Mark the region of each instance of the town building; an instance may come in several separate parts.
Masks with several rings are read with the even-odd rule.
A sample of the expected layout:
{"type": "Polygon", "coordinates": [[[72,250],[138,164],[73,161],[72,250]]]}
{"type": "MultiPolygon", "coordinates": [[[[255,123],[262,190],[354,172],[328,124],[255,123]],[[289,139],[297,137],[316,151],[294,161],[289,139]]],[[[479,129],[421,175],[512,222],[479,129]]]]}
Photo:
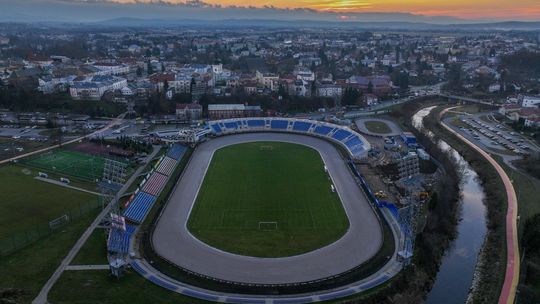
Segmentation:
{"type": "Polygon", "coordinates": [[[189,121],[198,120],[202,118],[202,106],[198,104],[192,103],[184,103],[180,104],[176,104],[176,115],[179,120],[189,121]]]}
{"type": "Polygon", "coordinates": [[[249,106],[242,104],[208,104],[208,117],[211,119],[223,119],[241,117],[254,117],[261,116],[262,110],[260,106],[249,106]]]}

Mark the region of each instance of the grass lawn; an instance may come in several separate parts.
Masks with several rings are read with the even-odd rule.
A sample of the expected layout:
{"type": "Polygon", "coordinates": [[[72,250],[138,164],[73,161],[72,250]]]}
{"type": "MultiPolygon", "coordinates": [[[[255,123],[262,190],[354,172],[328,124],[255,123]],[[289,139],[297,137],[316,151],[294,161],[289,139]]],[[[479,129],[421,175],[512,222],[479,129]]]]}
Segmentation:
{"type": "Polygon", "coordinates": [[[104,229],[96,228],[92,233],[74,259],[71,264],[74,265],[99,265],[108,264],[107,257],[107,250],[106,245],[107,235],[104,229]]]}
{"type": "Polygon", "coordinates": [[[534,190],[540,189],[540,181],[537,180],[517,171],[512,169],[505,164],[500,158],[495,158],[499,163],[513,182],[514,187],[518,201],[518,212],[520,216],[519,226],[522,227],[526,220],[527,219],[540,212],[540,194],[534,190]]]}
{"type": "Polygon", "coordinates": [[[48,298],[49,302],[55,304],[70,303],[104,303],[124,303],[128,304],[147,303],[157,304],[162,303],[197,304],[210,303],[205,301],[199,300],[178,294],[158,286],[145,279],[141,276],[133,272],[129,272],[119,280],[110,276],[108,271],[65,271],[58,281],[53,287],[48,298]]]}
{"type": "Polygon", "coordinates": [[[102,177],[105,160],[104,158],[90,155],[73,151],[69,151],[61,149],[57,149],[52,151],[46,152],[33,157],[26,158],[20,162],[23,164],[59,174],[65,174],[87,180],[94,180],[102,177]]]}
{"type": "Polygon", "coordinates": [[[79,210],[79,204],[83,206],[87,206],[91,204],[94,206],[98,204],[98,197],[94,195],[51,184],[34,179],[37,174],[36,170],[26,168],[14,165],[0,166],[0,178],[3,182],[0,185],[0,193],[2,193],[2,199],[0,205],[0,240],[13,234],[19,232],[23,232],[28,229],[35,229],[38,227],[47,229],[49,221],[67,213],[71,210],[75,211],[79,210]]]}
{"type": "MultiPolygon", "coordinates": [[[[17,300],[8,303],[30,303],[32,299],[36,296],[41,288],[57,268],[61,261],[93,219],[99,211],[95,210],[66,226],[60,231],[38,241],[31,245],[20,250],[13,254],[0,257],[0,289],[7,288],[12,288],[16,291],[13,297],[17,300]]],[[[75,290],[80,293],[80,289],[75,290]]]]}
{"type": "Polygon", "coordinates": [[[226,251],[249,256],[270,257],[290,256],[308,252],[329,244],[340,238],[348,230],[349,223],[337,194],[330,191],[331,182],[318,152],[313,149],[300,145],[276,142],[256,142],[235,145],[223,148],[215,153],[189,219],[188,228],[198,238],[208,244],[226,251]]]}
{"type": "Polygon", "coordinates": [[[365,125],[368,130],[373,133],[382,134],[387,134],[392,132],[391,128],[384,122],[380,121],[376,121],[375,120],[371,121],[365,121],[365,125]]]}

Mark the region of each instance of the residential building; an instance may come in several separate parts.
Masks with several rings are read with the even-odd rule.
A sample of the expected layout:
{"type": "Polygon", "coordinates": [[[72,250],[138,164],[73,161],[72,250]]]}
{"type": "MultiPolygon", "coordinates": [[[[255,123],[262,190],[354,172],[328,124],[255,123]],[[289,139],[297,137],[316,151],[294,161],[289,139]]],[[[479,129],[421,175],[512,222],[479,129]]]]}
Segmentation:
{"type": "Polygon", "coordinates": [[[241,117],[254,117],[261,116],[262,110],[260,106],[249,106],[242,104],[208,104],[208,115],[210,119],[223,119],[241,117]]]}
{"type": "Polygon", "coordinates": [[[198,120],[202,118],[202,106],[198,104],[192,103],[185,103],[183,104],[176,104],[176,115],[179,120],[183,120],[187,121],[198,120]]]}

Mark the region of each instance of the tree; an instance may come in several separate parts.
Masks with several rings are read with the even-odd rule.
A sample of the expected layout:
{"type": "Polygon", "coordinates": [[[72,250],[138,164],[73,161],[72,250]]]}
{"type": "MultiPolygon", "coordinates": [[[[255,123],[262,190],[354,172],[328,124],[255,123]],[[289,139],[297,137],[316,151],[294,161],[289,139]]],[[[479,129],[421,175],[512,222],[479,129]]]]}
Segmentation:
{"type": "Polygon", "coordinates": [[[345,106],[348,105],[353,105],[357,104],[358,100],[359,99],[361,95],[359,91],[357,89],[353,88],[346,88],[344,93],[342,97],[341,104],[345,106]]]}
{"type": "Polygon", "coordinates": [[[463,78],[461,66],[460,64],[454,63],[455,64],[451,64],[449,69],[448,76],[448,86],[450,89],[457,90],[461,90],[463,86],[463,78]]]}
{"type": "Polygon", "coordinates": [[[373,85],[371,81],[369,81],[367,91],[369,93],[373,93],[373,85]]]}
{"type": "Polygon", "coordinates": [[[150,75],[154,73],[153,67],[150,60],[148,60],[147,65],[147,71],[148,75],[150,75]]]}
{"type": "Polygon", "coordinates": [[[540,214],[536,214],[536,215],[529,219],[525,222],[525,226],[523,230],[523,235],[522,240],[523,246],[527,253],[534,255],[538,255],[540,251],[540,214]]]}

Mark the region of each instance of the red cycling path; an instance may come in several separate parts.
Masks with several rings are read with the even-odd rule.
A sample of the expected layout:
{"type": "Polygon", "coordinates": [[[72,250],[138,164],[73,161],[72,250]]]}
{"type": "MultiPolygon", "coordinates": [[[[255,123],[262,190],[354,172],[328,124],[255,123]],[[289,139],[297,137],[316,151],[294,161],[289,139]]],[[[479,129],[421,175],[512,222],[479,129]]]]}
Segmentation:
{"type": "MultiPolygon", "coordinates": [[[[503,183],[506,191],[506,195],[508,200],[507,205],[507,210],[505,223],[506,227],[506,245],[507,259],[505,277],[501,292],[499,296],[498,304],[511,304],[515,302],[516,291],[519,279],[520,265],[517,227],[518,209],[516,193],[511,180],[503,169],[496,160],[491,157],[490,154],[483,150],[441,121],[441,125],[447,130],[456,136],[479,153],[495,168],[503,183]]],[[[452,107],[441,111],[439,118],[443,116],[448,111],[457,107],[452,107]]]]}

